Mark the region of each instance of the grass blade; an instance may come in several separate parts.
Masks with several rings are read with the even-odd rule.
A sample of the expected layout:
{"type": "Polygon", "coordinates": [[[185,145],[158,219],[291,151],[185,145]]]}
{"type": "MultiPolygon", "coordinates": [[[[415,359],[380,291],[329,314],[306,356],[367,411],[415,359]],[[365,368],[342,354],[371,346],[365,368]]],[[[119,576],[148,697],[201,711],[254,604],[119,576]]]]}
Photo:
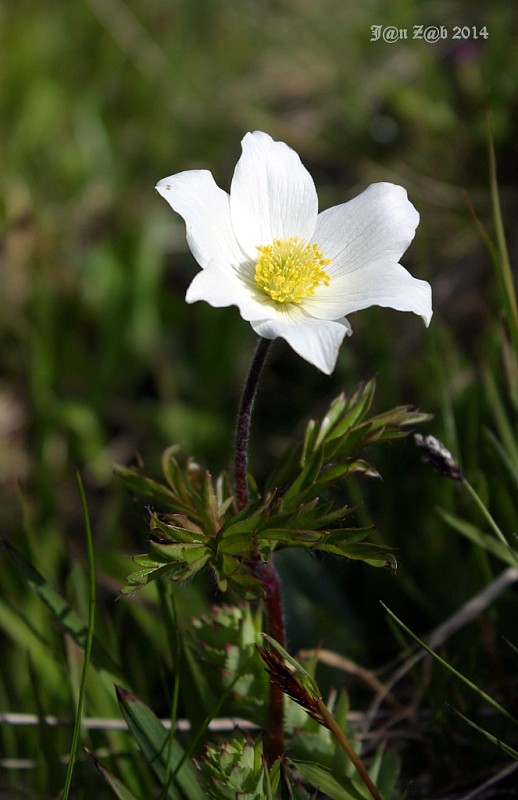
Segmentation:
{"type": "Polygon", "coordinates": [[[444,521],[456,531],[479,547],[491,553],[503,562],[512,566],[516,566],[516,555],[508,545],[504,544],[493,536],[487,533],[474,524],[452,514],[443,509],[439,509],[439,514],[444,521]]]}
{"type": "Polygon", "coordinates": [[[410,636],[431,656],[483,699],[503,716],[514,724],[518,726],[518,720],[488,694],[478,687],[464,675],[459,672],[425,643],[414,633],[381,601],[382,606],[395,622],[410,636]]]}
{"type": "Polygon", "coordinates": [[[518,751],[490,733],[467,717],[459,711],[451,706],[449,706],[453,712],[467,723],[472,728],[480,733],[497,747],[518,762],[518,751]]]}
{"type": "MultiPolygon", "coordinates": [[[[14,562],[30,586],[52,613],[59,624],[81,649],[85,649],[88,633],[88,628],[68,603],[24,557],[8,542],[4,540],[3,544],[8,554],[14,562]]],[[[120,669],[95,635],[91,651],[91,661],[96,670],[106,672],[115,681],[120,679],[120,669]]]]}
{"type": "Polygon", "coordinates": [[[341,779],[340,784],[327,769],[316,764],[307,762],[294,761],[292,762],[296,769],[303,777],[307,781],[315,788],[332,800],[370,800],[371,796],[363,786],[354,786],[350,780],[348,780],[348,785],[345,789],[345,778],[341,779]]]}
{"type": "Polygon", "coordinates": [[[87,551],[89,586],[89,602],[88,621],[81,678],[70,754],[63,793],[63,800],[68,800],[78,747],[81,734],[81,725],[85,693],[87,672],[90,661],[94,636],[96,601],[95,561],[92,532],[84,488],[79,472],[77,478],[85,528],[87,551]]]}
{"type": "Polygon", "coordinates": [[[516,352],[518,352],[518,311],[514,281],[507,248],[501,210],[498,190],[496,162],[491,125],[491,118],[489,118],[488,145],[490,183],[493,212],[493,219],[495,228],[498,257],[496,264],[498,281],[501,288],[503,304],[512,341],[516,352]]]}
{"type": "MultiPolygon", "coordinates": [[[[136,697],[126,690],[120,687],[116,687],[117,695],[122,712],[132,733],[140,747],[146,760],[160,781],[164,782],[167,774],[174,770],[174,766],[167,764],[169,754],[175,765],[183,759],[184,751],[175,739],[169,746],[170,738],[174,733],[168,731],[150,709],[136,697]]],[[[194,769],[190,762],[185,760],[175,775],[175,783],[183,792],[182,797],[188,800],[203,800],[205,795],[198,783],[194,769]]],[[[177,794],[172,792],[172,786],[167,794],[172,798],[177,798],[177,794]]]]}
{"type": "Polygon", "coordinates": [[[95,755],[85,748],[87,753],[95,765],[97,769],[108,785],[113,791],[116,797],[120,800],[138,800],[135,796],[121,781],[102,765],[95,755]]]}

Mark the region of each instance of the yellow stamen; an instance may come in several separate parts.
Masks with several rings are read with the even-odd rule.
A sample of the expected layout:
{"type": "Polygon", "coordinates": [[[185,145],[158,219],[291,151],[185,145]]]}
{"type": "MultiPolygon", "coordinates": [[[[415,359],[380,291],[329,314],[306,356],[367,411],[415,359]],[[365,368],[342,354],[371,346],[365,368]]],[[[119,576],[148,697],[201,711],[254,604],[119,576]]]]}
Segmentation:
{"type": "Polygon", "coordinates": [[[255,270],[255,279],[257,286],[270,296],[277,303],[299,303],[306,297],[313,295],[316,287],[323,283],[327,287],[330,283],[330,275],[322,268],[331,263],[331,259],[325,259],[317,244],[309,244],[301,241],[296,235],[285,239],[274,239],[272,244],[257,247],[259,254],[255,270]]]}

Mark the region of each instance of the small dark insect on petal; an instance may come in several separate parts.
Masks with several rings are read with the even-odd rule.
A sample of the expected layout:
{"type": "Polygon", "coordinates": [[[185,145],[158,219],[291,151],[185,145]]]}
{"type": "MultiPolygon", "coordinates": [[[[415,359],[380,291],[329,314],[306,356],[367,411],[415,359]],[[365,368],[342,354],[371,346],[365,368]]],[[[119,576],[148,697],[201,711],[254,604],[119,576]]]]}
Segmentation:
{"type": "Polygon", "coordinates": [[[459,464],[451,453],[438,439],[431,435],[425,437],[418,433],[413,435],[415,443],[421,452],[422,460],[427,463],[441,475],[456,481],[463,482],[464,480],[459,464]]]}

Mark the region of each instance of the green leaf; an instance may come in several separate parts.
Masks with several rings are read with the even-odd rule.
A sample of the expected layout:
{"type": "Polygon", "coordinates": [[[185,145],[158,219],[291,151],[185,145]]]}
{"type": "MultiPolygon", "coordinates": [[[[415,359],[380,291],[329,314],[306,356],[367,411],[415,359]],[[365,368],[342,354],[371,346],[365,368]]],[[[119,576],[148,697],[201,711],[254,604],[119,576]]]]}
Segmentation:
{"type": "MultiPolygon", "coordinates": [[[[80,648],[84,650],[86,643],[88,630],[85,624],[62,596],[54,590],[41,574],[8,542],[3,541],[4,546],[10,556],[29,585],[36,593],[45,605],[52,613],[56,621],[66,632],[80,648]]],[[[96,670],[106,672],[114,680],[119,679],[120,669],[95,635],[92,645],[91,662],[96,670]]]]}
{"type": "Polygon", "coordinates": [[[309,456],[314,452],[319,432],[316,420],[311,419],[308,423],[302,448],[302,454],[300,460],[300,467],[304,467],[309,456]]]}
{"type": "Polygon", "coordinates": [[[325,485],[342,479],[351,474],[358,473],[364,474],[370,477],[377,478],[381,478],[380,473],[376,470],[367,462],[358,458],[357,460],[349,460],[344,463],[338,463],[324,469],[321,476],[320,484],[325,485]]]}
{"type": "Polygon", "coordinates": [[[449,706],[452,710],[472,728],[480,733],[493,744],[515,760],[518,760],[518,751],[495,736],[471,720],[459,711],[451,706],[449,706]]]}
{"type": "Polygon", "coordinates": [[[375,379],[371,379],[365,384],[360,386],[349,400],[346,406],[347,411],[343,417],[338,421],[336,426],[332,431],[332,436],[327,436],[328,441],[343,437],[364,415],[371,407],[376,386],[375,379]]]}
{"type": "Polygon", "coordinates": [[[406,405],[402,405],[376,415],[369,420],[369,424],[373,430],[385,429],[389,426],[394,427],[413,425],[426,421],[430,419],[430,415],[419,412],[412,411],[410,407],[406,405]]]}
{"type": "Polygon", "coordinates": [[[278,463],[267,482],[267,492],[274,493],[280,492],[280,487],[287,487],[281,495],[284,507],[288,508],[318,495],[332,483],[343,479],[353,472],[362,472],[370,476],[378,477],[376,470],[357,457],[360,449],[370,444],[386,442],[408,435],[408,431],[403,429],[427,420],[431,417],[407,406],[400,406],[365,420],[371,406],[375,390],[374,378],[359,387],[350,398],[340,395],[331,403],[320,423],[311,420],[307,427],[304,440],[298,447],[289,449],[278,463]]]}
{"type": "Polygon", "coordinates": [[[488,148],[491,194],[496,242],[498,257],[495,262],[496,273],[500,290],[502,303],[515,351],[518,354],[518,307],[513,273],[508,252],[500,203],[498,188],[496,160],[490,116],[488,122],[488,148]]]}
{"type": "Polygon", "coordinates": [[[73,733],[69,759],[63,791],[63,800],[68,800],[72,783],[72,780],[81,733],[81,727],[85,698],[87,673],[90,665],[94,635],[96,606],[96,596],[95,563],[93,540],[91,526],[83,483],[78,472],[77,478],[84,520],[88,562],[89,580],[89,590],[88,605],[89,609],[87,630],[84,648],[84,655],[73,733]]]}
{"type": "Polygon", "coordinates": [[[493,419],[498,431],[500,450],[506,454],[511,474],[515,481],[518,474],[518,443],[515,425],[510,419],[504,402],[499,391],[493,372],[489,368],[484,371],[483,376],[484,387],[493,419]]]}
{"type": "Polygon", "coordinates": [[[206,796],[218,800],[265,800],[271,792],[271,784],[263,753],[261,739],[253,740],[238,733],[230,741],[223,741],[216,745],[209,745],[200,764],[200,768],[204,774],[208,790],[206,796]]]}
{"type": "Polygon", "coordinates": [[[181,789],[185,800],[202,800],[205,796],[197,781],[195,771],[190,761],[184,759],[184,750],[175,739],[171,740],[174,734],[166,729],[152,711],[136,697],[126,690],[118,686],[116,690],[120,706],[125,719],[147,762],[163,784],[169,771],[174,773],[175,768],[182,762],[181,766],[174,778],[174,784],[169,788],[168,796],[177,800],[176,785],[181,789]],[[171,762],[167,762],[169,753],[171,762]]]}
{"type": "MultiPolygon", "coordinates": [[[[371,530],[371,528],[334,528],[327,532],[326,540],[326,544],[341,546],[352,544],[363,541],[371,530]]],[[[367,546],[370,548],[377,546],[367,542],[367,546]]],[[[378,546],[384,551],[386,548],[382,546],[378,546]]]]}
{"type": "Polygon", "coordinates": [[[150,529],[155,541],[166,539],[165,543],[172,542],[205,542],[209,539],[203,532],[198,525],[194,523],[184,514],[173,514],[162,517],[154,512],[150,515],[150,529]],[[158,530],[163,536],[153,533],[158,530]]]}
{"type": "Polygon", "coordinates": [[[268,528],[260,532],[256,535],[258,540],[273,540],[296,547],[301,546],[307,547],[321,539],[323,534],[319,531],[302,528],[268,528]]]}
{"type": "MultiPolygon", "coordinates": [[[[334,426],[336,425],[347,406],[347,400],[344,394],[342,392],[338,397],[333,400],[321,421],[318,429],[318,433],[314,440],[313,452],[317,451],[328,437],[334,426]]],[[[315,424],[312,419],[313,424],[315,424]]]]}
{"type": "Polygon", "coordinates": [[[362,561],[374,567],[390,567],[395,568],[396,564],[395,557],[379,546],[368,543],[354,543],[341,545],[323,543],[315,545],[313,548],[339,556],[362,561]]]}
{"type": "Polygon", "coordinates": [[[368,771],[371,778],[383,797],[388,799],[394,796],[398,779],[401,771],[401,761],[397,753],[393,750],[385,750],[382,744],[377,750],[368,771]]]}
{"type": "MultiPolygon", "coordinates": [[[[308,547],[317,542],[322,538],[322,533],[316,531],[304,529],[278,528],[267,528],[267,529],[257,532],[254,537],[257,542],[270,542],[274,548],[278,542],[285,546],[302,547],[308,547]]],[[[237,535],[228,538],[223,541],[220,546],[220,552],[230,555],[239,555],[246,552],[250,549],[250,537],[247,535],[237,535]]]]}
{"type": "Polygon", "coordinates": [[[409,628],[381,601],[382,606],[396,623],[410,636],[431,656],[473,691],[499,713],[518,727],[518,719],[516,718],[489,695],[481,689],[464,675],[457,670],[449,663],[434,651],[409,628]]]}
{"type": "Polygon", "coordinates": [[[203,566],[210,557],[211,552],[204,544],[183,542],[179,543],[161,544],[151,541],[150,546],[151,550],[170,562],[181,562],[191,566],[201,562],[203,566]]]}
{"type": "Polygon", "coordinates": [[[85,748],[86,752],[92,760],[100,774],[119,800],[138,800],[135,796],[115,775],[105,768],[92,752],[85,748]]]}
{"type": "Polygon", "coordinates": [[[165,479],[175,495],[187,504],[189,504],[190,494],[185,484],[180,467],[174,456],[179,449],[179,445],[173,445],[165,450],[162,456],[162,469],[165,479]]]}
{"type": "Polygon", "coordinates": [[[301,500],[300,496],[304,489],[314,483],[318,477],[322,469],[324,456],[323,451],[319,451],[310,459],[309,459],[303,469],[295,479],[289,488],[283,494],[283,504],[288,505],[292,502],[299,504],[301,500]]]}
{"type": "Polygon", "coordinates": [[[209,472],[205,472],[203,476],[203,484],[202,488],[203,506],[204,510],[209,512],[208,517],[213,524],[213,529],[215,533],[218,528],[217,522],[218,520],[218,510],[219,504],[212,477],[209,472]]]}
{"type": "Polygon", "coordinates": [[[249,573],[243,570],[241,560],[233,556],[229,556],[223,553],[218,559],[218,563],[211,565],[215,571],[218,588],[222,591],[227,591],[229,584],[239,591],[247,600],[255,600],[263,597],[263,589],[260,580],[254,577],[249,573]]]}
{"type": "Polygon", "coordinates": [[[516,566],[516,554],[493,536],[486,533],[477,526],[450,513],[440,508],[439,513],[442,518],[448,524],[455,530],[477,545],[483,548],[497,557],[502,561],[512,566],[516,566]]]}
{"type": "Polygon", "coordinates": [[[249,538],[257,529],[261,524],[261,517],[257,513],[253,513],[249,516],[246,515],[246,508],[245,511],[231,518],[226,524],[222,526],[217,536],[218,542],[218,546],[225,546],[221,543],[226,539],[236,535],[243,535],[249,538]]]}
{"type": "Polygon", "coordinates": [[[116,466],[114,470],[115,475],[122,479],[124,483],[130,490],[161,503],[167,507],[172,508],[178,511],[190,511],[190,505],[165,486],[152,479],[148,478],[135,468],[130,467],[116,466]]]}
{"type": "Polygon", "coordinates": [[[330,771],[316,764],[307,762],[294,761],[290,759],[290,763],[302,776],[311,785],[321,793],[332,800],[372,800],[371,796],[367,790],[362,786],[357,786],[349,779],[341,776],[340,783],[333,776],[330,771]]]}
{"type": "Polygon", "coordinates": [[[175,566],[170,563],[159,562],[147,555],[138,556],[133,559],[137,564],[140,564],[144,567],[132,573],[127,577],[127,585],[121,589],[121,595],[131,595],[144,586],[160,578],[173,572],[175,566]]]}

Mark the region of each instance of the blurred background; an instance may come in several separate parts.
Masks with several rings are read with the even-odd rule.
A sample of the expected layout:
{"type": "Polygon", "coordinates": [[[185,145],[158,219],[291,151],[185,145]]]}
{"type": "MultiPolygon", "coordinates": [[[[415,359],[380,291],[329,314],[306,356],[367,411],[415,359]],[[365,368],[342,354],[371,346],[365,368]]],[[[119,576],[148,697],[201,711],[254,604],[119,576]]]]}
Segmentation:
{"type": "MultiPolygon", "coordinates": [[[[155,623],[141,600],[114,602],[131,566],[130,556],[145,549],[146,510],[112,478],[112,464],[130,462],[138,452],[150,473],[159,475],[159,454],[173,442],[216,473],[231,462],[234,414],[256,339],[236,310],[185,305],[183,295],[198,266],[186,248],[184,224],[153,190],[158,179],[184,169],[207,168],[227,191],[245,131],[261,129],[295,147],[316,182],[321,209],[346,201],[377,180],[403,184],[422,217],[416,238],[402,262],[414,275],[432,283],[435,315],[428,331],[415,316],[377,308],[351,316],[354,334],[343,346],[335,374],[325,378],[278,340],[258,398],[251,467],[259,480],[309,415],[318,414],[339,391],[352,392],[360,380],[378,376],[376,411],[407,402],[435,415],[423,432],[437,435],[451,447],[507,532],[517,531],[516,480],[490,438],[506,434],[511,450],[516,424],[515,386],[506,361],[498,280],[473,214],[494,237],[487,146],[490,117],[504,221],[512,263],[517,255],[518,8],[510,2],[477,3],[441,0],[351,3],[344,0],[47,0],[5,0],[0,7],[0,523],[3,536],[23,552],[52,585],[77,605],[84,557],[84,527],[74,472],[82,470],[94,532],[102,603],[100,615],[132,687],[150,701],[149,646],[155,623]],[[412,38],[415,25],[444,25],[448,35],[434,44],[412,38]],[[374,24],[408,31],[397,42],[371,41],[374,24]]],[[[382,599],[421,633],[434,627],[495,576],[501,568],[458,535],[437,512],[436,506],[481,523],[465,495],[421,465],[410,439],[367,454],[385,480],[364,480],[346,488],[350,502],[365,501],[357,519],[376,524],[376,537],[395,548],[401,565],[396,575],[296,555],[279,559],[290,601],[287,616],[291,648],[325,646],[370,666],[378,665],[399,649],[377,602],[382,599]]],[[[47,612],[6,559],[0,565],[1,706],[8,710],[34,710],[36,694],[43,710],[54,713],[70,708],[70,690],[55,663],[72,659],[47,612]]],[[[478,628],[456,640],[452,651],[484,680],[506,672],[495,639],[509,633],[514,606],[503,599],[478,628]]],[[[215,597],[209,579],[179,592],[180,613],[186,621],[215,597]]],[[[6,752],[30,750],[29,735],[3,731],[6,752]]]]}

